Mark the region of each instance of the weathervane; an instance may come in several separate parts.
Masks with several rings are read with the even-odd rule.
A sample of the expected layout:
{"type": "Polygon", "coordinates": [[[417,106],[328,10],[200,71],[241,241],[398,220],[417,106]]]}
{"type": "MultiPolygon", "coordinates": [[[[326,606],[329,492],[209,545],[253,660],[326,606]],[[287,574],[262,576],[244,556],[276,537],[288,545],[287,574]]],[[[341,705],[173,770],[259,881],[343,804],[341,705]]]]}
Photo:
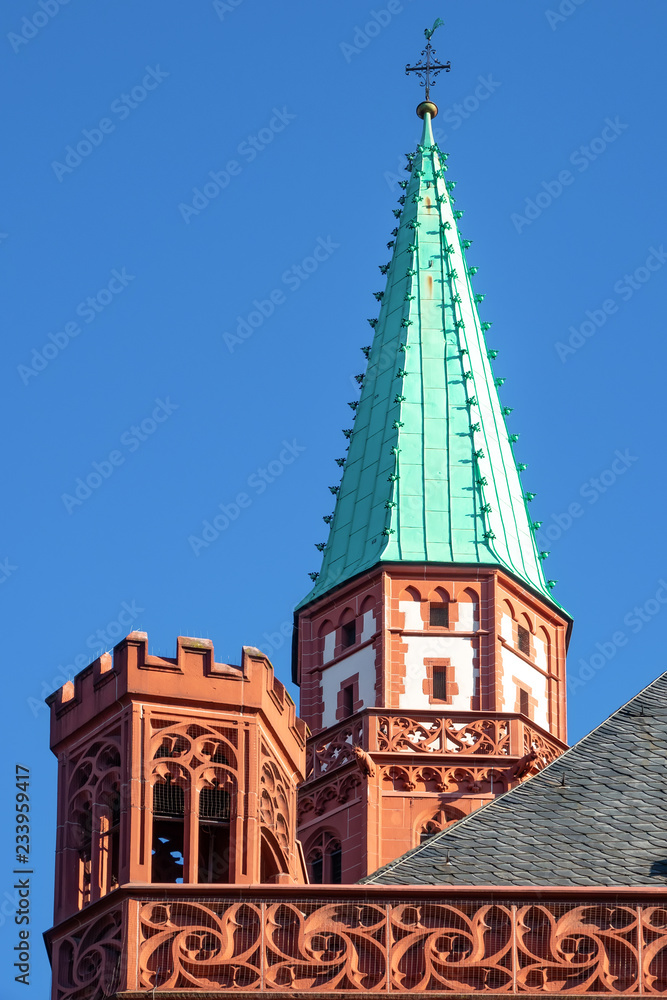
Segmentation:
{"type": "Polygon", "coordinates": [[[421,86],[425,87],[425,101],[430,101],[430,87],[435,84],[435,78],[441,70],[449,72],[451,68],[451,63],[442,64],[437,61],[436,53],[431,44],[431,39],[436,29],[445,23],[438,17],[431,29],[425,29],[424,33],[428,43],[421,54],[424,58],[414,66],[406,65],[406,75],[414,71],[421,81],[421,86]]]}

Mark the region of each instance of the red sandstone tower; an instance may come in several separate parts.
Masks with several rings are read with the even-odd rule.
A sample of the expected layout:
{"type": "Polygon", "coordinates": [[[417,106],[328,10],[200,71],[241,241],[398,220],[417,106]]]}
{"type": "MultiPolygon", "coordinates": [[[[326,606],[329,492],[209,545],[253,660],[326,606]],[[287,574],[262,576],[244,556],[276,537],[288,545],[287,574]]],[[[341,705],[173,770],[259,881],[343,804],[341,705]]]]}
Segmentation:
{"type": "MultiPolygon", "coordinates": [[[[254,648],[244,647],[241,666],[215,663],[211,641],[179,637],[175,659],[148,656],[146,633],[133,632],[110,653],[99,658],[48,699],[51,710],[51,746],[59,761],[54,926],[48,935],[54,978],[54,996],[73,997],[85,994],[101,967],[121,981],[123,968],[135,960],[131,903],[119,889],[189,884],[195,893],[212,884],[303,883],[305,875],[295,836],[297,783],[302,780],[305,727],[266,657],[254,648]],[[117,954],[118,965],[108,963],[108,953],[117,954]]],[[[169,969],[165,964],[160,982],[169,979],[169,969]]]]}
{"type": "Polygon", "coordinates": [[[565,738],[565,656],[570,619],[555,601],[542,569],[547,553],[537,551],[530,508],[534,495],[523,490],[514,445],[518,438],[508,424],[511,408],[501,403],[492,364],[498,352],[487,347],[478,309],[483,297],[474,293],[466,252],[470,244],[460,235],[452,183],[445,180],[446,159],[434,142],[430,123],[438,108],[427,100],[417,109],[425,127],[416,154],[410,154],[396,217],[392,262],[381,267],[388,284],[374,296],[381,303],[372,346],[363,349],[368,361],[359,401],[353,401],[354,426],[344,431],[349,444],[340,484],[329,488],[336,498],[335,512],[324,519],[331,527],[320,574],[313,573],[314,588],[298,608],[294,675],[302,690],[301,715],[310,727],[307,778],[299,794],[299,831],[312,881],[354,882],[527,777],[563,751],[565,738]]]}
{"type": "Polygon", "coordinates": [[[545,766],[565,749],[565,672],[566,620],[507,574],[491,569],[424,567],[418,575],[405,566],[387,565],[368,572],[303,609],[299,615],[298,673],[302,689],[302,714],[314,734],[307,743],[307,779],[299,791],[299,832],[312,881],[355,882],[545,766]]]}

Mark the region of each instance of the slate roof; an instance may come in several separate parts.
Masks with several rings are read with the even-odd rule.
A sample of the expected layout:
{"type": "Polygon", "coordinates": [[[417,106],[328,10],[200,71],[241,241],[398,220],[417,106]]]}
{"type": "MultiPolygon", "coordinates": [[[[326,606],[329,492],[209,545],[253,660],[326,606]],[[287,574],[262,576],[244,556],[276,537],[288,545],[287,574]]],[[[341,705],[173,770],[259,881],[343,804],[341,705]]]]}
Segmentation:
{"type": "Polygon", "coordinates": [[[667,671],[539,774],[362,880],[366,883],[411,884],[541,886],[665,886],[667,879],[667,671]]]}

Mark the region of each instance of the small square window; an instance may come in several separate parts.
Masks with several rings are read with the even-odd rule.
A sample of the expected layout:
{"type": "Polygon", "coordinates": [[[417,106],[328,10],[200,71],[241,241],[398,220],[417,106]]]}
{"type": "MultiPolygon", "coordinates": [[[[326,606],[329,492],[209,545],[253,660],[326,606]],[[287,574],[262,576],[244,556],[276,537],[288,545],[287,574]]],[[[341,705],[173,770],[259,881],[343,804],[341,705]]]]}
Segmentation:
{"type": "Polygon", "coordinates": [[[529,695],[527,691],[521,688],[519,690],[519,709],[521,714],[528,717],[529,715],[529,695]]]}
{"type": "Polygon", "coordinates": [[[449,627],[449,606],[445,603],[432,604],[429,605],[429,623],[431,626],[442,627],[449,627]]]}
{"type": "Polygon", "coordinates": [[[342,689],[342,706],[345,719],[354,714],[354,690],[352,685],[348,685],[342,689]]]}
{"type": "Polygon", "coordinates": [[[530,634],[527,628],[520,625],[518,627],[518,647],[521,652],[528,656],[530,655],[530,634]]]}
{"type": "Polygon", "coordinates": [[[347,623],[342,626],[342,643],[345,648],[353,645],[356,641],[356,621],[352,621],[347,623]]]}
{"type": "Polygon", "coordinates": [[[447,682],[446,667],[442,666],[435,666],[433,669],[432,696],[435,700],[443,701],[447,701],[447,682]]]}

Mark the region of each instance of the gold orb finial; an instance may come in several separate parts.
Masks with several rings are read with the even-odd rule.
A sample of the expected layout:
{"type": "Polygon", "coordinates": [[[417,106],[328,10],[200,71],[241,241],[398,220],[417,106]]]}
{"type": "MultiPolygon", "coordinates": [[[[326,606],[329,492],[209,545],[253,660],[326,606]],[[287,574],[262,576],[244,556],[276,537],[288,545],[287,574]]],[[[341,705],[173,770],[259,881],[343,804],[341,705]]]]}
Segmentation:
{"type": "Polygon", "coordinates": [[[424,101],[419,104],[416,110],[417,114],[422,120],[428,112],[432,120],[438,115],[438,108],[436,104],[430,100],[428,101],[424,101]]]}

